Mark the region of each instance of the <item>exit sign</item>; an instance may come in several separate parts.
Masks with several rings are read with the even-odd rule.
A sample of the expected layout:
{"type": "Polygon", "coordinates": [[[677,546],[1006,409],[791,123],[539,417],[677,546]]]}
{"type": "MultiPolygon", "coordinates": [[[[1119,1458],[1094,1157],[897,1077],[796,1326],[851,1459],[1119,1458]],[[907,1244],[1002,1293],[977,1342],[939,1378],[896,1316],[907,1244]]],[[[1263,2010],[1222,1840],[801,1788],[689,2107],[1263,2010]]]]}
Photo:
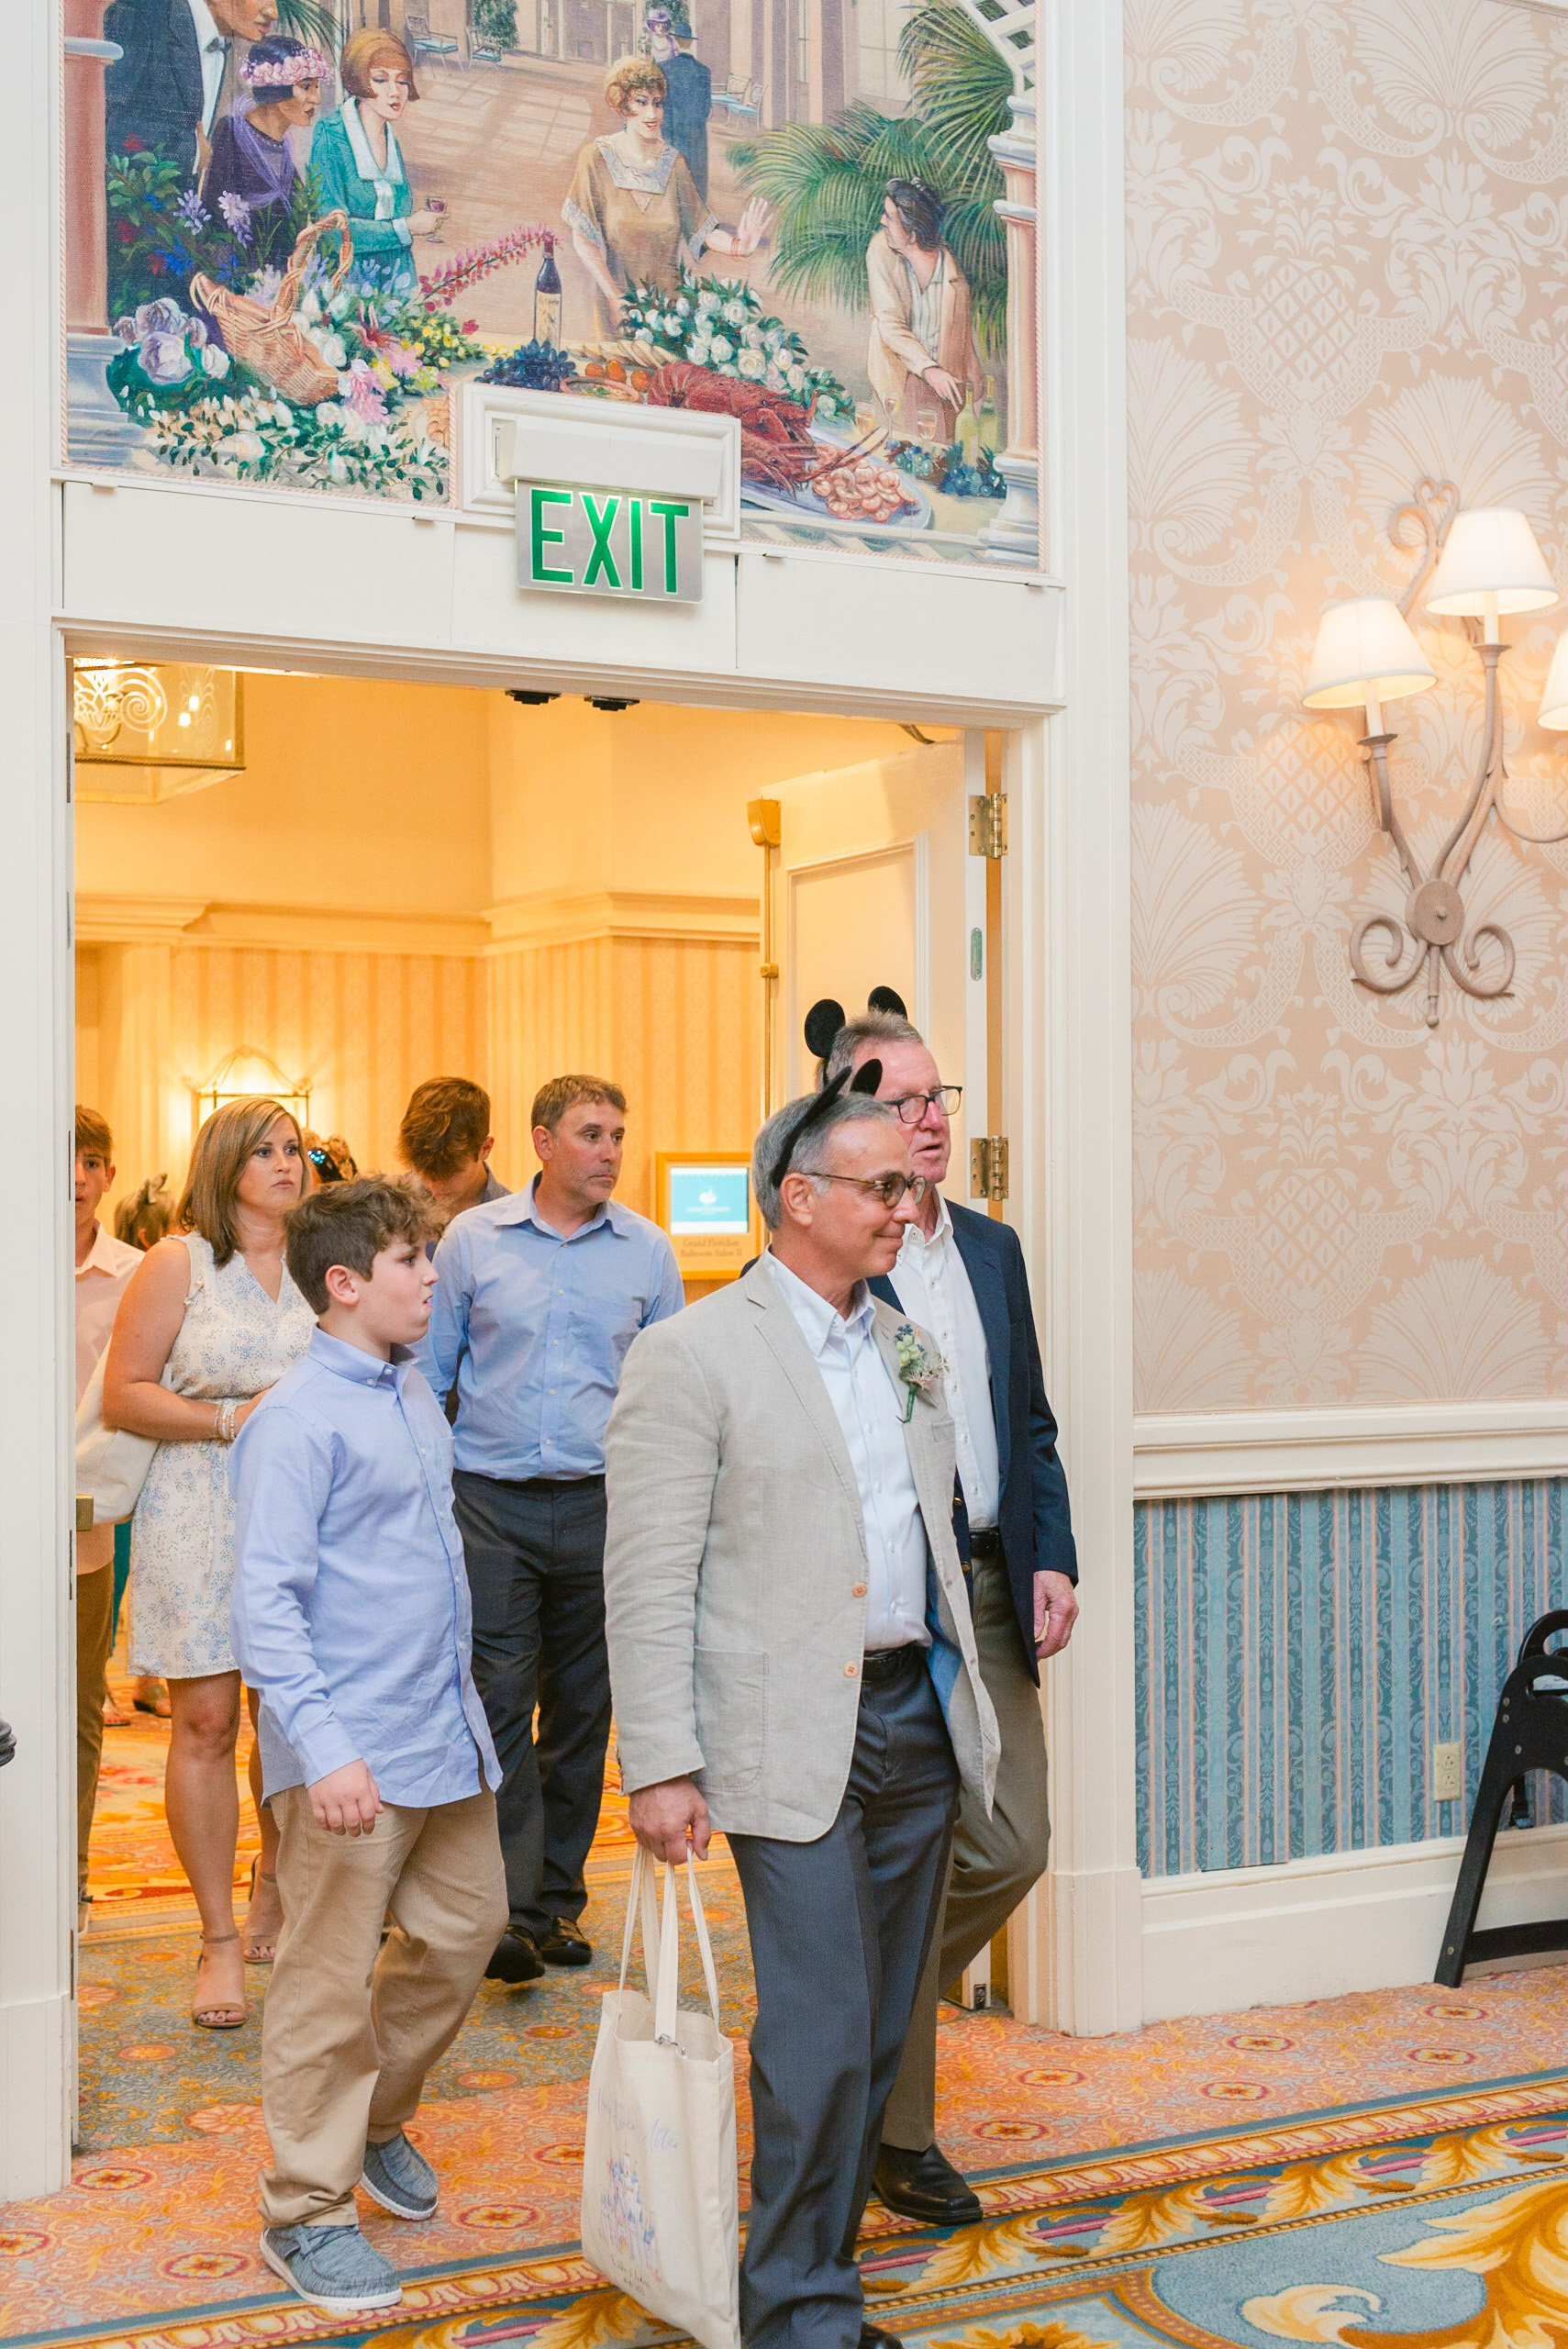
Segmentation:
{"type": "Polygon", "coordinates": [[[701,600],[703,591],[703,505],[700,498],[662,497],[640,493],[518,482],[517,495],[519,584],[528,588],[615,596],[658,603],[701,600]]]}

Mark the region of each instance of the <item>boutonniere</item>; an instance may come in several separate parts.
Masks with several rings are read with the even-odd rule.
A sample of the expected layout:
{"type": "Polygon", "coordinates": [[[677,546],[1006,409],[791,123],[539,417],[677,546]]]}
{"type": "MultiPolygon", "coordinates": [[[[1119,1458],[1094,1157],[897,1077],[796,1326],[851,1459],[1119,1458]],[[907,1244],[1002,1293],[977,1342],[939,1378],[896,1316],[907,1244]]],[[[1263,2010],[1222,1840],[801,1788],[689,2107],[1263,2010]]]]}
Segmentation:
{"type": "Polygon", "coordinates": [[[904,1417],[906,1424],[912,1419],[917,1397],[930,1401],[946,1371],[946,1364],[940,1354],[927,1348],[912,1324],[906,1320],[894,1333],[899,1375],[908,1391],[904,1417]]]}

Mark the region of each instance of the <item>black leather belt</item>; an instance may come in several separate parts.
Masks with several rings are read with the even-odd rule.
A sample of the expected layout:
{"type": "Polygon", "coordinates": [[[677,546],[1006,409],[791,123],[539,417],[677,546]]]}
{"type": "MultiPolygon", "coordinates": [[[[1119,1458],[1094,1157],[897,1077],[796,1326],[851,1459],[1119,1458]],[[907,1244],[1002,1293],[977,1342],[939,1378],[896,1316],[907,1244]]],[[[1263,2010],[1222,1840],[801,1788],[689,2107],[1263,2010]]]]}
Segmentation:
{"type": "Polygon", "coordinates": [[[890,1681],[915,1664],[924,1665],[926,1651],[921,1643],[912,1642],[895,1647],[864,1652],[861,1675],[865,1684],[881,1684],[890,1681]]]}
{"type": "Polygon", "coordinates": [[[970,1553],[972,1561],[985,1561],[1001,1560],[1004,1555],[1002,1538],[998,1529],[990,1528],[982,1530],[972,1530],[970,1536],[970,1553]]]}

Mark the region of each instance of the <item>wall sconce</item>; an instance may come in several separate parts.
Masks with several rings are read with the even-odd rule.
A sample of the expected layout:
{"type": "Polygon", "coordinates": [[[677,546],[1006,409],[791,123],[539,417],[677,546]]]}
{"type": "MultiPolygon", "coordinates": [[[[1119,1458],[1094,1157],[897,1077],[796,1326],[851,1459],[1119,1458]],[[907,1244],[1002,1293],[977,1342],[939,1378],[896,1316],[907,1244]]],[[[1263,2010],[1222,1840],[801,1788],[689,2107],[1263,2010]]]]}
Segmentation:
{"type": "MultiPolygon", "coordinates": [[[[1409,884],[1403,921],[1382,910],[1360,918],[1351,933],[1349,956],[1358,983],[1388,996],[1407,989],[1426,967],[1428,1027],[1438,1025],[1440,969],[1468,996],[1488,1001],[1508,994],[1515,967],[1515,947],[1501,924],[1486,919],[1465,930],[1466,908],[1458,886],[1490,813],[1518,839],[1545,845],[1568,837],[1568,831],[1540,836],[1521,831],[1507,815],[1502,795],[1507,779],[1497,685],[1501,617],[1544,609],[1559,600],[1559,591],[1523,512],[1503,508],[1460,509],[1457,485],[1427,478],[1391,519],[1388,535],[1395,546],[1410,546],[1409,524],[1424,538],[1426,551],[1400,598],[1362,597],[1324,606],[1302,703],[1310,709],[1364,707],[1363,749],[1368,755],[1379,822],[1393,842],[1409,884]],[[1429,689],[1437,677],[1404,618],[1431,573],[1426,609],[1438,617],[1463,617],[1485,673],[1483,740],[1476,774],[1462,812],[1424,874],[1393,804],[1385,753],[1396,734],[1384,729],[1383,704],[1429,689]],[[1385,933],[1389,950],[1381,970],[1368,965],[1363,946],[1374,930],[1385,933]],[[1492,941],[1501,966],[1483,979],[1481,941],[1492,941]]],[[[1540,708],[1540,724],[1568,731],[1568,639],[1566,634],[1557,647],[1540,708]]]]}
{"type": "Polygon", "coordinates": [[[250,1048],[239,1048],[228,1054],[205,1084],[194,1085],[198,1126],[227,1101],[260,1096],[276,1100],[280,1108],[292,1113],[302,1130],[309,1124],[310,1086],[307,1080],[290,1080],[268,1055],[250,1048]]]}

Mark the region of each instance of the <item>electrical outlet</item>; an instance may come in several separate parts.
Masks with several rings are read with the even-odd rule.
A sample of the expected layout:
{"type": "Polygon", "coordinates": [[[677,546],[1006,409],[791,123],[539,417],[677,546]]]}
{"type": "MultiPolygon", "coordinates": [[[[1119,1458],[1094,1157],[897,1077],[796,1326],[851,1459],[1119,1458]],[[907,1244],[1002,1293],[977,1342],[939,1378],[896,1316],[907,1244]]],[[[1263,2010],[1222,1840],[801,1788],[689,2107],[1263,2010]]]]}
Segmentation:
{"type": "Polygon", "coordinates": [[[1463,1769],[1462,1746],[1460,1742],[1436,1743],[1431,1750],[1431,1791],[1433,1802],[1445,1803],[1462,1799],[1463,1792],[1463,1769]]]}

